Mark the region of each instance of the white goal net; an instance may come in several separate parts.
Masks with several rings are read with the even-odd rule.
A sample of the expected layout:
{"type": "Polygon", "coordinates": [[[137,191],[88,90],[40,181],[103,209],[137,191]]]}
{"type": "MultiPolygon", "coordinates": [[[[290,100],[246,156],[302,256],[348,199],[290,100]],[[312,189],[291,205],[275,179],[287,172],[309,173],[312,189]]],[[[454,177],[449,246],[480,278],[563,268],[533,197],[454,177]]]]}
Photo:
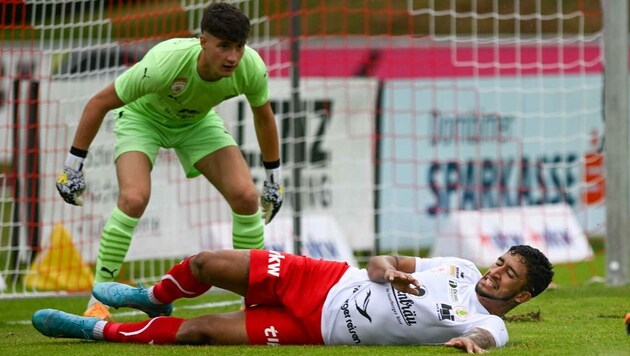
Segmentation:
{"type": "MultiPolygon", "coordinates": [[[[354,261],[370,254],[388,252],[409,254],[446,253],[468,257],[481,264],[511,243],[530,243],[540,246],[558,262],[586,260],[593,254],[585,239],[605,233],[602,96],[602,18],[598,1],[453,1],[421,0],[370,2],[231,0],[251,18],[252,30],[249,45],[259,51],[269,67],[271,100],[280,130],[286,201],[279,215],[266,228],[266,248],[296,252],[319,257],[354,261]]],[[[81,209],[64,203],[53,182],[63,165],[86,100],[135,62],[154,44],[168,38],[197,36],[201,12],[208,2],[190,0],[174,1],[14,1],[2,3],[0,62],[0,298],[86,292],[90,287],[101,231],[118,197],[113,157],[113,118],[110,112],[91,147],[84,169],[88,186],[81,209]]],[[[220,195],[204,178],[186,179],[173,151],[161,150],[152,174],[152,199],[134,235],[120,280],[153,283],[177,260],[203,249],[231,248],[231,212],[220,195]]],[[[264,173],[246,99],[237,96],[217,108],[240,147],[260,188],[264,173]]]]}

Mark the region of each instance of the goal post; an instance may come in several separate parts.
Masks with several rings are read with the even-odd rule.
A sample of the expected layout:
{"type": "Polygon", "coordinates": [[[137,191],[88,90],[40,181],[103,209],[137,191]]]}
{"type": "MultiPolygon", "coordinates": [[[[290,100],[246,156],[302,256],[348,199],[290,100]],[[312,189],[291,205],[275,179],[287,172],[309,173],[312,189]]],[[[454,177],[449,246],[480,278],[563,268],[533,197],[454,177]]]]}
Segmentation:
{"type": "Polygon", "coordinates": [[[606,218],[608,229],[606,244],[606,281],[612,285],[623,285],[629,282],[629,271],[630,239],[627,234],[630,229],[630,220],[626,217],[630,216],[630,173],[627,166],[630,161],[630,115],[628,99],[628,3],[623,1],[604,1],[604,53],[605,57],[604,86],[604,109],[606,121],[606,139],[605,146],[608,163],[606,165],[607,187],[607,209],[606,218]]]}

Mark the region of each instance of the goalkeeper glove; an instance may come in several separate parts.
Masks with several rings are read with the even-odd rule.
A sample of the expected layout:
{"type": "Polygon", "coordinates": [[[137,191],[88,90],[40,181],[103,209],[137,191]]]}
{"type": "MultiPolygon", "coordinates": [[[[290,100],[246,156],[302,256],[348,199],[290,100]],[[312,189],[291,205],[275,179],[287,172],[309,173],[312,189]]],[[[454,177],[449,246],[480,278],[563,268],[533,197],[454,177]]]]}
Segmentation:
{"type": "Polygon", "coordinates": [[[280,162],[279,160],[274,162],[263,162],[265,169],[267,178],[264,182],[263,188],[261,196],[262,216],[266,225],[270,222],[280,209],[282,205],[284,193],[284,188],[282,182],[280,162]]]}
{"type": "Polygon", "coordinates": [[[84,176],[82,171],[84,158],[87,156],[87,151],[72,147],[66,158],[64,170],[57,176],[56,187],[60,195],[67,203],[78,206],[82,205],[81,195],[85,191],[86,187],[84,176]]]}

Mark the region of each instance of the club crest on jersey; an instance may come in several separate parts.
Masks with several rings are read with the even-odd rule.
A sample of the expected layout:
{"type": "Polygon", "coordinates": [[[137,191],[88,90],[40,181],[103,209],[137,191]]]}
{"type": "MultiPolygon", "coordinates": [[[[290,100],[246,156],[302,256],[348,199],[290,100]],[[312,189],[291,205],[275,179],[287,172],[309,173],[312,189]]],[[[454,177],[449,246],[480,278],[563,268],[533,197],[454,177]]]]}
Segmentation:
{"type": "Polygon", "coordinates": [[[174,95],[178,95],[184,91],[187,85],[188,80],[189,79],[180,77],[178,78],[177,78],[172,82],[171,87],[172,92],[174,95]]]}

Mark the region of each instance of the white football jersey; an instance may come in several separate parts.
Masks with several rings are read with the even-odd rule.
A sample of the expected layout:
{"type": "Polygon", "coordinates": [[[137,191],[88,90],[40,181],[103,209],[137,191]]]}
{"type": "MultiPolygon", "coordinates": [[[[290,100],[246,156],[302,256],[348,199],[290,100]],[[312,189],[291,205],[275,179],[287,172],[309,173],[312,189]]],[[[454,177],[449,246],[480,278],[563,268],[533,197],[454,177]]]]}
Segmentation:
{"type": "Polygon", "coordinates": [[[395,290],[390,283],[381,284],[369,281],[366,269],[349,268],[338,283],[330,291],[323,306],[322,325],[322,335],[326,345],[363,345],[442,344],[452,338],[461,336],[475,327],[479,327],[489,331],[494,337],[497,347],[504,346],[508,340],[508,334],[504,322],[500,317],[490,314],[479,302],[474,287],[481,277],[481,273],[472,262],[457,258],[440,257],[436,258],[416,258],[416,272],[412,275],[421,283],[420,296],[416,296],[395,290]]]}

